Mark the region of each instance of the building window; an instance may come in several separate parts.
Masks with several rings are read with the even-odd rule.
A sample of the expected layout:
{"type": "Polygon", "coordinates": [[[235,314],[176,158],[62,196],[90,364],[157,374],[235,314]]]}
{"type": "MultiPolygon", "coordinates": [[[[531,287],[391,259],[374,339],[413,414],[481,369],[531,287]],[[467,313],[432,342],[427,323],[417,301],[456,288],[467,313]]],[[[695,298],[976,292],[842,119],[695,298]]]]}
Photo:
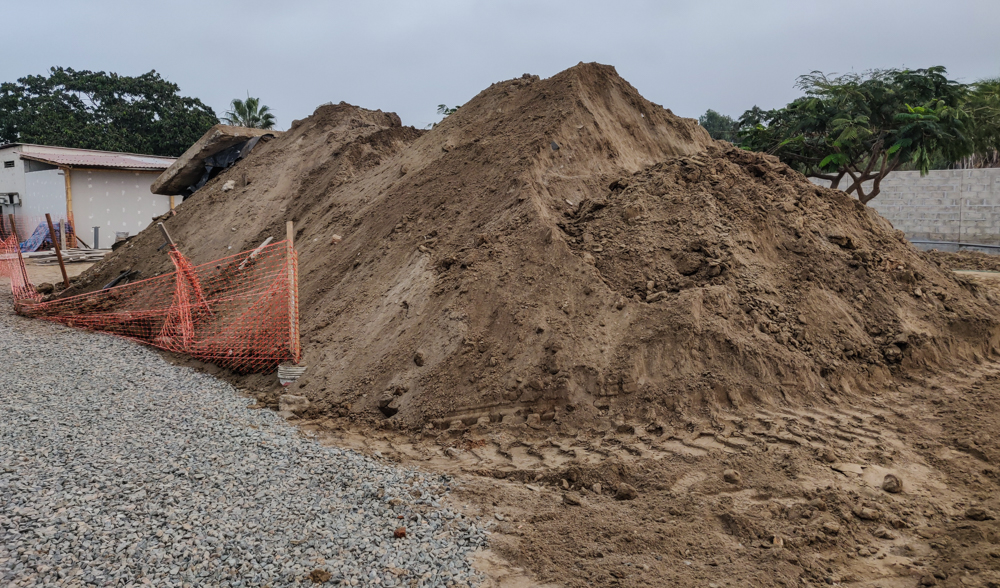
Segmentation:
{"type": "Polygon", "coordinates": [[[12,168],[16,165],[14,160],[10,160],[8,161],[4,161],[4,168],[12,168]]]}

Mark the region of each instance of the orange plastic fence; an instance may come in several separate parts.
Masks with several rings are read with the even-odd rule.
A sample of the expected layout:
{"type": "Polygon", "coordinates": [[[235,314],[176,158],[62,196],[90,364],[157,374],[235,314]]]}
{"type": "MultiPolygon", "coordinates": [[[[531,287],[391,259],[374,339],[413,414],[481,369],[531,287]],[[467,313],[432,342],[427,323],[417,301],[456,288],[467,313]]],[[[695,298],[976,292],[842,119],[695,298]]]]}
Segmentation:
{"type": "Polygon", "coordinates": [[[298,362],[300,353],[298,342],[297,254],[288,241],[281,241],[252,252],[244,252],[195,267],[173,246],[169,254],[177,271],[144,280],[72,297],[41,302],[29,280],[12,237],[0,242],[0,273],[10,276],[16,311],[20,314],[73,326],[117,335],[167,350],[180,353],[243,373],[273,371],[281,362],[298,362]]]}

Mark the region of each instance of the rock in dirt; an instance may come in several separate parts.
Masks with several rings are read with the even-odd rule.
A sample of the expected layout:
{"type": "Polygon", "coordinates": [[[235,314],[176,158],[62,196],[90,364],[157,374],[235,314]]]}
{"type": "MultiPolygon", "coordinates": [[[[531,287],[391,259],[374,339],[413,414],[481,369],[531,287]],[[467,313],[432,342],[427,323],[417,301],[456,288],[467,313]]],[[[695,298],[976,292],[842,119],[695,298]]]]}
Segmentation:
{"type": "Polygon", "coordinates": [[[938,582],[936,578],[932,575],[927,574],[921,577],[918,583],[918,586],[937,586],[938,582]]]}
{"type": "Polygon", "coordinates": [[[860,506],[856,506],[852,511],[855,516],[863,520],[877,520],[879,517],[879,513],[877,510],[867,507],[860,506]]]}
{"type": "Polygon", "coordinates": [[[324,583],[328,581],[332,578],[332,574],[325,570],[319,569],[315,569],[310,573],[309,577],[312,582],[317,583],[324,583]]]}
{"type": "Polygon", "coordinates": [[[405,538],[407,535],[407,531],[405,527],[399,527],[395,529],[394,533],[394,537],[398,539],[399,538],[405,538]]]}
{"type": "Polygon", "coordinates": [[[725,482],[732,484],[738,485],[742,483],[742,477],[740,473],[732,469],[726,469],[723,473],[723,478],[725,482]]]}
{"type": "Polygon", "coordinates": [[[234,189],[235,187],[235,180],[228,180],[223,184],[222,188],[222,192],[228,192],[234,189]]]}
{"type": "Polygon", "coordinates": [[[418,367],[425,365],[426,360],[426,356],[424,352],[419,350],[414,353],[413,361],[418,367]]]}
{"type": "Polygon", "coordinates": [[[602,492],[602,484],[600,483],[595,483],[591,486],[591,490],[596,494],[600,495],[602,492]]]}
{"type": "Polygon", "coordinates": [[[583,498],[579,493],[570,491],[563,494],[563,503],[567,505],[574,506],[579,506],[583,505],[583,498]]]}
{"type": "Polygon", "coordinates": [[[897,538],[897,535],[885,527],[880,525],[873,533],[874,536],[880,538],[889,540],[893,540],[897,538]]]}
{"type": "Polygon", "coordinates": [[[295,414],[296,415],[303,413],[309,408],[310,402],[308,398],[301,396],[286,394],[279,397],[279,412],[295,414]]]}
{"type": "Polygon", "coordinates": [[[882,485],[883,490],[890,493],[900,493],[903,489],[903,483],[901,479],[895,475],[891,474],[887,474],[884,478],[882,485]]]}
{"type": "Polygon", "coordinates": [[[638,493],[636,489],[632,486],[628,484],[621,483],[618,488],[615,497],[618,500],[633,500],[638,497],[638,493]]]}
{"type": "Polygon", "coordinates": [[[56,287],[51,283],[44,282],[39,284],[35,287],[36,292],[43,294],[48,294],[53,292],[56,287]]]}
{"type": "Polygon", "coordinates": [[[979,521],[993,520],[994,518],[990,512],[981,507],[969,507],[965,513],[965,517],[970,520],[979,521]]]}
{"type": "Polygon", "coordinates": [[[821,525],[821,529],[825,534],[832,535],[836,535],[840,533],[841,527],[838,523],[830,521],[826,521],[821,525]]]}

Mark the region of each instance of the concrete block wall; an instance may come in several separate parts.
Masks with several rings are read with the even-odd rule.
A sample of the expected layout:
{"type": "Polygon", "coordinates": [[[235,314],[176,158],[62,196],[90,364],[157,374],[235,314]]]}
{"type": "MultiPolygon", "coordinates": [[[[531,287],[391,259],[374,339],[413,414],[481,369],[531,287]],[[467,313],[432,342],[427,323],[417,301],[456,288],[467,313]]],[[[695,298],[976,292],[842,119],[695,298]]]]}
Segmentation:
{"type": "MultiPolygon", "coordinates": [[[[942,241],[989,245],[1000,245],[1000,168],[963,170],[934,170],[922,178],[918,171],[891,172],[881,183],[881,193],[868,204],[892,223],[895,228],[902,230],[911,241],[942,241]]],[[[829,185],[829,182],[813,179],[818,185],[829,185]]],[[[871,188],[871,182],[865,184],[865,192],[871,188]]],[[[841,189],[847,184],[842,182],[841,189]]]]}

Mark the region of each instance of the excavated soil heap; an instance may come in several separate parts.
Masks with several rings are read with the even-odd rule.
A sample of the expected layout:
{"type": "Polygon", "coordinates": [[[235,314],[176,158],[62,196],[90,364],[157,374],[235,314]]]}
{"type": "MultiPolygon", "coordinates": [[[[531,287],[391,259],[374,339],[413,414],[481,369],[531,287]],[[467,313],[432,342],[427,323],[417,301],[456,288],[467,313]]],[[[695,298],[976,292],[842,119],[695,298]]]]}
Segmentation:
{"type": "MultiPolygon", "coordinates": [[[[165,222],[189,259],[198,264],[256,246],[267,237],[283,238],[285,220],[294,220],[300,261],[300,302],[304,376],[291,390],[311,398],[313,414],[339,415],[401,427],[469,425],[484,417],[543,428],[608,420],[647,423],[672,412],[727,409],[749,403],[832,401],[869,394],[899,372],[972,360],[993,352],[997,343],[994,296],[929,262],[873,211],[837,191],[819,188],[775,159],[714,142],[700,126],[646,100],[608,65],[581,64],[546,80],[529,76],[492,85],[428,133],[402,126],[397,116],[342,104],[325,106],[206,185],[165,222]],[[222,192],[226,180],[236,180],[236,190],[222,192]]],[[[172,269],[157,231],[151,227],[87,272],[68,294],[99,288],[125,268],[140,269],[146,277],[172,269]]],[[[283,392],[271,374],[240,380],[268,403],[283,392]]]]}

